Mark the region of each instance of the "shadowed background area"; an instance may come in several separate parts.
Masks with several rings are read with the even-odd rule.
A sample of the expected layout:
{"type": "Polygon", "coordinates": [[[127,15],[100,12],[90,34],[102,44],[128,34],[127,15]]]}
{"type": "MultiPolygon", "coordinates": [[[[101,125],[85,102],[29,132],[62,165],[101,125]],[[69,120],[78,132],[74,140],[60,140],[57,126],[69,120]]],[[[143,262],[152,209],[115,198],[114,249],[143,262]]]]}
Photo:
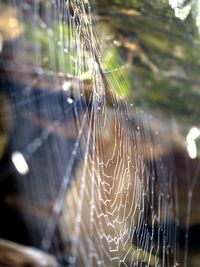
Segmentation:
{"type": "MultiPolygon", "coordinates": [[[[6,240],[33,247],[45,252],[42,256],[46,261],[45,266],[107,266],[186,266],[197,267],[199,263],[199,245],[196,238],[200,233],[200,185],[199,172],[200,140],[199,117],[200,84],[199,1],[168,1],[164,0],[148,1],[90,1],[43,1],[37,0],[1,1],[0,6],[0,210],[1,215],[0,228],[0,239],[6,240]]],[[[13,246],[6,243],[1,250],[11,250],[11,254],[1,262],[6,266],[27,266],[14,261],[20,256],[13,256],[14,263],[8,263],[12,253],[13,246]]],[[[19,247],[15,255],[22,253],[24,247],[19,247]]],[[[40,266],[30,261],[31,266],[40,266]]]]}

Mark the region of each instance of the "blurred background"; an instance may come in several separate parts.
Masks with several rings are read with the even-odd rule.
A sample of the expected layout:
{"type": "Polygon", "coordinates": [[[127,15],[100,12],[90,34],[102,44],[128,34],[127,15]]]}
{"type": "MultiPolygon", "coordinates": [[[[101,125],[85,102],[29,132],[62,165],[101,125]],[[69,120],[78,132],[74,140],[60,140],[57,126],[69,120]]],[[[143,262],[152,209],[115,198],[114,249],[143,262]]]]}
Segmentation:
{"type": "MultiPolygon", "coordinates": [[[[6,1],[0,0],[0,215],[0,238],[40,249],[42,236],[45,231],[54,202],[65,174],[66,162],[70,162],[77,137],[77,125],[73,116],[81,118],[83,113],[90,105],[91,85],[92,77],[85,64],[77,64],[77,60],[80,56],[75,28],[69,23],[68,16],[82,11],[83,9],[76,10],[76,1],[67,1],[69,8],[65,12],[65,1],[26,0],[14,1],[6,1]]],[[[89,7],[84,15],[92,18],[93,27],[98,34],[97,49],[101,50],[101,60],[103,71],[119,99],[125,99],[129,105],[152,117],[151,130],[154,136],[158,134],[155,129],[159,120],[159,133],[163,137],[159,140],[171,139],[171,147],[160,144],[162,156],[173,155],[171,167],[177,180],[178,196],[177,201],[179,220],[178,238],[179,242],[179,266],[197,267],[200,263],[200,247],[199,243],[200,233],[200,161],[200,46],[200,1],[134,0],[99,0],[95,1],[79,1],[89,7]]],[[[65,266],[73,265],[68,258],[63,257],[63,242],[67,243],[67,238],[62,236],[62,226],[57,226],[50,252],[65,266]]],[[[77,156],[73,163],[73,168],[79,167],[79,161],[77,156]]],[[[81,63],[88,60],[88,55],[82,55],[81,63]]],[[[145,120],[145,115],[140,115],[137,120],[145,120]]],[[[75,24],[80,22],[75,19],[75,24]]]]}

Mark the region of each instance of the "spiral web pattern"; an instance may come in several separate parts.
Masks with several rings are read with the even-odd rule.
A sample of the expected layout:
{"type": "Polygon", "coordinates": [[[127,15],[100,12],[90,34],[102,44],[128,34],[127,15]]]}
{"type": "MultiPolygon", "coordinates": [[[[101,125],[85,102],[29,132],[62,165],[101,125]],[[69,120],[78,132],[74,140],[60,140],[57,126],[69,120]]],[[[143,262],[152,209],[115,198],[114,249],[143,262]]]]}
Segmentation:
{"type": "Polygon", "coordinates": [[[25,180],[18,176],[17,183],[21,198],[26,200],[24,209],[22,204],[22,214],[30,230],[30,238],[33,244],[46,251],[54,253],[61,265],[84,267],[111,266],[177,266],[177,238],[178,216],[176,179],[173,173],[173,156],[165,152],[170,150],[170,142],[153,117],[146,115],[116,93],[108,72],[115,77],[117,84],[122,83],[118,78],[118,70],[113,71],[107,68],[102,61],[103,47],[97,33],[95,7],[90,5],[89,1],[74,0],[62,1],[22,1],[10,1],[20,21],[23,34],[7,52],[12,60],[3,60],[5,72],[12,74],[13,83],[18,83],[18,87],[9,84],[13,113],[18,126],[14,129],[12,149],[22,152],[28,163],[30,171],[25,180]],[[35,215],[31,214],[35,208],[35,215]]]}

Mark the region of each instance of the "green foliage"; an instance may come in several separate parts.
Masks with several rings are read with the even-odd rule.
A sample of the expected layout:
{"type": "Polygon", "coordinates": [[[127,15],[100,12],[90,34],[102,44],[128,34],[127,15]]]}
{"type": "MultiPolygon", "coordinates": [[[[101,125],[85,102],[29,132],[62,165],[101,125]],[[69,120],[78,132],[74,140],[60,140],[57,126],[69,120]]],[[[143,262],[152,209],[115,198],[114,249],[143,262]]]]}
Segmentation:
{"type": "MultiPolygon", "coordinates": [[[[79,53],[80,52],[77,48],[77,37],[72,29],[70,29],[69,24],[58,21],[53,21],[52,27],[47,29],[41,27],[36,24],[34,25],[30,24],[26,24],[26,32],[27,36],[26,40],[30,40],[26,48],[37,49],[39,53],[35,53],[38,57],[29,58],[30,62],[38,66],[41,66],[43,69],[52,70],[56,72],[64,72],[62,73],[73,75],[73,76],[82,74],[85,70],[85,64],[77,64],[78,57],[80,56],[79,53]],[[31,44],[35,44],[36,48],[31,44]]],[[[87,55],[86,53],[82,53],[82,63],[87,55]]],[[[29,55],[29,53],[26,54],[29,55]]]]}
{"type": "MultiPolygon", "coordinates": [[[[176,117],[180,120],[192,124],[199,124],[200,112],[198,107],[198,103],[200,99],[199,87],[200,83],[200,51],[198,31],[196,25],[196,20],[199,10],[193,11],[193,15],[189,16],[183,21],[175,17],[174,11],[168,3],[168,0],[144,1],[135,0],[131,1],[115,0],[107,1],[103,0],[95,1],[95,7],[100,19],[106,17],[107,21],[103,26],[108,28],[102,33],[104,40],[108,39],[110,43],[106,44],[102,58],[103,69],[106,74],[111,89],[116,91],[121,96],[126,97],[140,107],[158,111],[167,116],[172,116],[176,117]],[[127,61],[129,50],[123,46],[123,41],[119,47],[112,44],[114,40],[121,42],[123,38],[134,44],[138,45],[139,52],[133,55],[133,65],[128,67],[127,61]],[[156,73],[151,67],[152,63],[158,70],[156,73]],[[145,55],[146,61],[144,59],[141,55],[145,55]]],[[[86,50],[81,55],[81,61],[77,45],[77,41],[80,36],[75,35],[75,31],[64,21],[55,20],[51,22],[51,28],[40,27],[40,25],[26,22],[26,39],[30,41],[25,48],[29,51],[30,47],[38,51],[26,52],[29,62],[41,67],[45,70],[51,70],[77,76],[87,72],[88,54],[86,50]]]]}
{"type": "Polygon", "coordinates": [[[119,49],[116,48],[118,47],[112,46],[107,52],[103,58],[103,62],[105,66],[105,70],[107,73],[107,77],[109,81],[109,82],[112,86],[112,89],[116,91],[115,92],[121,96],[127,97],[130,94],[131,84],[130,68],[127,68],[129,67],[123,65],[124,63],[120,57],[119,53],[119,49]]]}
{"type": "MultiPolygon", "coordinates": [[[[97,4],[99,9],[99,13],[104,15],[110,17],[110,24],[114,32],[115,39],[118,40],[125,38],[131,43],[138,45],[140,52],[134,55],[133,64],[131,71],[128,75],[133,78],[129,80],[132,85],[129,85],[132,91],[129,97],[130,101],[135,103],[138,106],[144,109],[149,109],[158,112],[167,117],[172,116],[185,123],[191,125],[199,125],[200,121],[199,100],[200,102],[200,52],[199,37],[196,18],[198,17],[199,8],[197,8],[199,1],[192,1],[193,6],[192,13],[183,21],[176,17],[174,11],[170,6],[168,0],[146,1],[135,0],[131,1],[113,0],[109,1],[100,0],[97,4]],[[152,64],[157,67],[157,72],[151,68],[152,64]],[[140,55],[145,55],[146,60],[142,56],[140,55]]],[[[116,53],[122,53],[119,49],[116,53]]],[[[125,53],[129,53],[128,48],[125,53]]]]}

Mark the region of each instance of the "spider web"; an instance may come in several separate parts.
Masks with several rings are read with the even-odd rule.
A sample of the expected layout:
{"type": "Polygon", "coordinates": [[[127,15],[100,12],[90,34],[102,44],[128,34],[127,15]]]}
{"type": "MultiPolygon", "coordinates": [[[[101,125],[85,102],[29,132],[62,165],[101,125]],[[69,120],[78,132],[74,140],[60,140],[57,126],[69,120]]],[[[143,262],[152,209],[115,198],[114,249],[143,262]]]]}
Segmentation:
{"type": "Polygon", "coordinates": [[[6,74],[13,77],[9,82],[5,81],[1,84],[7,87],[12,109],[11,119],[15,120],[16,127],[12,131],[12,140],[10,147],[12,151],[20,151],[28,163],[29,172],[25,178],[18,175],[16,183],[20,197],[13,201],[12,196],[7,200],[20,207],[23,218],[28,226],[31,244],[56,255],[59,262],[64,266],[174,266],[178,265],[178,229],[179,225],[178,206],[178,182],[175,175],[170,136],[167,129],[151,116],[139,110],[123,96],[124,88],[119,78],[120,68],[109,69],[102,60],[105,48],[98,34],[95,6],[86,1],[71,0],[65,1],[10,1],[20,19],[23,35],[9,47],[7,53],[12,60],[2,59],[6,74]],[[120,87],[121,95],[116,93],[115,84],[120,87]]]}

